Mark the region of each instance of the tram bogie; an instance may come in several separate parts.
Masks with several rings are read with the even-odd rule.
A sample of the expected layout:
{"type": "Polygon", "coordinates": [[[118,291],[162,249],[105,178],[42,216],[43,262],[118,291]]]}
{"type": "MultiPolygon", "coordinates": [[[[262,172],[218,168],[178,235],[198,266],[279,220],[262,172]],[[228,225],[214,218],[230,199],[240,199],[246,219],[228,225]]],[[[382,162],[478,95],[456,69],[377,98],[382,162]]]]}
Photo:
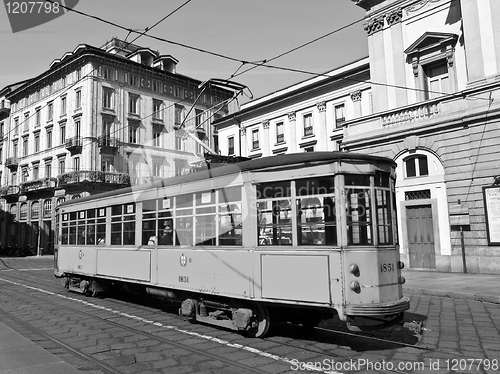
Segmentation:
{"type": "Polygon", "coordinates": [[[395,166],[391,160],[372,156],[333,152],[276,156],[223,167],[63,203],[58,208],[58,242],[55,259],[55,275],[66,280],[65,285],[72,291],[95,295],[117,288],[127,291],[179,302],[179,314],[189,320],[231,329],[256,337],[265,336],[272,323],[284,321],[311,327],[335,314],[352,329],[359,318],[377,319],[382,323],[396,321],[409,306],[409,300],[403,296],[401,269],[396,235],[394,198],[395,166]]]}

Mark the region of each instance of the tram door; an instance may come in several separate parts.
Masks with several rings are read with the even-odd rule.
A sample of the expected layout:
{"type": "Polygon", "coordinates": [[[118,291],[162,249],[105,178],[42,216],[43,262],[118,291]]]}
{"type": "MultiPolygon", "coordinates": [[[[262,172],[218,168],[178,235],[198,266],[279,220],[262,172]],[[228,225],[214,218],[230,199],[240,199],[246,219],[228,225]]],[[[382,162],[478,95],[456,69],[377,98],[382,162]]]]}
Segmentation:
{"type": "Polygon", "coordinates": [[[435,269],[435,255],[433,222],[431,205],[420,205],[418,206],[407,206],[406,210],[408,237],[408,246],[410,261],[410,267],[415,268],[426,268],[435,269]]]}

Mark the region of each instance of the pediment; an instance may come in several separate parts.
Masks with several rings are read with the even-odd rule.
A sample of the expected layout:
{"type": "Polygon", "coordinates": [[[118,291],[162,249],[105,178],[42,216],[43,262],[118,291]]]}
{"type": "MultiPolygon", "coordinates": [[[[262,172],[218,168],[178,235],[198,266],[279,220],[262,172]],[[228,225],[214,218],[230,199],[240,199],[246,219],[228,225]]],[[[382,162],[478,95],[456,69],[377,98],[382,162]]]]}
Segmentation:
{"type": "Polygon", "coordinates": [[[451,33],[427,32],[421,36],[412,44],[404,51],[407,55],[411,55],[417,53],[421,53],[425,51],[439,47],[448,45],[455,44],[458,39],[458,35],[451,33]]]}

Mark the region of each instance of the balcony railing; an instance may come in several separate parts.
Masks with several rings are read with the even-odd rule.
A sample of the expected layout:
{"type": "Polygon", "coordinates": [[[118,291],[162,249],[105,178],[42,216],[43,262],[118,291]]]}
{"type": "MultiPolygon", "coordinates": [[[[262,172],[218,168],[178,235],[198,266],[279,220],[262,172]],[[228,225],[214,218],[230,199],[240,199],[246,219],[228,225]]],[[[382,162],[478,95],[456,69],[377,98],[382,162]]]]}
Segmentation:
{"type": "Polygon", "coordinates": [[[260,147],[260,145],[259,141],[253,141],[252,144],[252,149],[259,149],[260,147]]]}
{"type": "Polygon", "coordinates": [[[62,174],[57,177],[59,187],[62,187],[73,184],[86,182],[95,183],[113,184],[123,186],[130,186],[130,179],[129,174],[125,173],[107,172],[97,171],[83,170],[81,171],[75,171],[67,173],[62,174]]]}
{"type": "Polygon", "coordinates": [[[98,146],[101,150],[101,152],[115,152],[117,149],[119,145],[119,141],[117,138],[108,136],[109,135],[103,135],[98,138],[98,146]]]}
{"type": "Polygon", "coordinates": [[[65,144],[65,148],[69,150],[72,154],[81,152],[82,146],[82,137],[78,136],[77,136],[72,137],[67,139],[65,144]]]}
{"type": "Polygon", "coordinates": [[[12,169],[17,168],[19,163],[17,157],[8,157],[5,162],[5,166],[12,169]]]}
{"type": "Polygon", "coordinates": [[[57,185],[57,179],[55,178],[42,178],[44,179],[39,179],[32,181],[22,183],[20,187],[21,193],[24,194],[31,192],[54,189],[57,185]]]}
{"type": "Polygon", "coordinates": [[[440,111],[440,102],[432,102],[430,103],[426,103],[403,109],[404,110],[396,111],[381,116],[381,120],[382,126],[387,126],[396,125],[404,123],[415,122],[420,120],[427,119],[439,115],[440,111]]]}
{"type": "Polygon", "coordinates": [[[0,197],[5,198],[11,197],[12,196],[16,196],[20,194],[20,186],[16,185],[11,185],[9,186],[8,186],[0,188],[0,197]]]}
{"type": "Polygon", "coordinates": [[[285,139],[284,138],[284,134],[277,134],[277,143],[284,143],[285,139]]]}

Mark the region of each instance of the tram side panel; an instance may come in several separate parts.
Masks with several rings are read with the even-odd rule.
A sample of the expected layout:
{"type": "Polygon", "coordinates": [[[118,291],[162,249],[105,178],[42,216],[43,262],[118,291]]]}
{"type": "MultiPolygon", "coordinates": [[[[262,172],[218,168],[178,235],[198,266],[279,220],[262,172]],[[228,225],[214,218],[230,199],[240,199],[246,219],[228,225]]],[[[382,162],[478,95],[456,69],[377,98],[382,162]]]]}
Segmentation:
{"type": "Polygon", "coordinates": [[[95,276],[96,272],[96,262],[97,258],[96,254],[97,252],[95,247],[81,246],[74,246],[70,247],[60,247],[56,250],[57,258],[57,266],[56,270],[58,276],[67,273],[79,274],[89,276],[95,276]]]}
{"type": "Polygon", "coordinates": [[[151,251],[146,251],[115,249],[98,249],[97,254],[97,276],[101,276],[126,279],[146,282],[150,282],[152,269],[151,262],[151,251]]]}
{"type": "Polygon", "coordinates": [[[235,297],[244,299],[253,297],[251,288],[252,270],[252,258],[249,251],[235,248],[222,250],[209,249],[200,247],[196,249],[180,248],[158,249],[158,286],[163,287],[223,296],[235,297]]]}
{"type": "Polygon", "coordinates": [[[256,293],[256,297],[271,301],[278,301],[300,305],[332,306],[332,304],[338,306],[342,304],[342,281],[340,252],[286,252],[255,252],[256,259],[255,263],[260,264],[254,275],[254,285],[256,293]]]}

